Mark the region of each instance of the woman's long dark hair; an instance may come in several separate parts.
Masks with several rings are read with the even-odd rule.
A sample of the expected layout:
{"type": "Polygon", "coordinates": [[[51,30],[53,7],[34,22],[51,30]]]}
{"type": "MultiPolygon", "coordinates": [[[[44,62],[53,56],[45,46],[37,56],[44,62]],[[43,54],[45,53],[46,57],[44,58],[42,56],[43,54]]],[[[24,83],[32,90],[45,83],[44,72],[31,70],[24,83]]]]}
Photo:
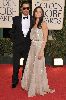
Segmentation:
{"type": "Polygon", "coordinates": [[[35,13],[39,7],[42,11],[42,15],[39,19],[39,21],[37,27],[40,28],[41,28],[41,24],[43,20],[44,15],[44,11],[43,11],[42,7],[39,6],[35,8],[33,12],[33,16],[34,20],[33,26],[34,26],[36,22],[35,13]]]}

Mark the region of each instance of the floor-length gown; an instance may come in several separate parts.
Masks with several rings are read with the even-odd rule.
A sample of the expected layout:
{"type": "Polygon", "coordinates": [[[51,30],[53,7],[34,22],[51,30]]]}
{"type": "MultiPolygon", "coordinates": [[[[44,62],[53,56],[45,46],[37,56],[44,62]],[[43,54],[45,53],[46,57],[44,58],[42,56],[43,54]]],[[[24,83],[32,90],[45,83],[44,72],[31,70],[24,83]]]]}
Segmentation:
{"type": "Polygon", "coordinates": [[[24,72],[21,82],[21,87],[27,91],[28,91],[28,97],[31,97],[37,95],[35,94],[43,95],[47,93],[48,92],[53,93],[54,91],[49,88],[47,76],[45,64],[45,57],[43,56],[40,61],[38,58],[38,53],[40,50],[43,38],[43,34],[42,29],[34,28],[32,28],[30,35],[31,40],[32,40],[29,53],[28,56],[26,64],[24,71],[24,72]]]}

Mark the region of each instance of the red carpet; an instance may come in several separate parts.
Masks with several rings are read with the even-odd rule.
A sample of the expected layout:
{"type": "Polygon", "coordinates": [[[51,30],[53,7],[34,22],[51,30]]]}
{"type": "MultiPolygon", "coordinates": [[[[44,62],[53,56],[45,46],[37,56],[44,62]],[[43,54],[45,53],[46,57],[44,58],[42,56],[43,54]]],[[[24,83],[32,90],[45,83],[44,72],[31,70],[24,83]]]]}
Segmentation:
{"type": "MultiPolygon", "coordinates": [[[[20,80],[18,86],[14,89],[11,88],[11,84],[12,70],[12,65],[8,64],[9,65],[6,64],[2,65],[4,64],[0,64],[0,100],[66,100],[66,66],[62,67],[55,67],[57,68],[49,67],[47,65],[47,73],[49,81],[49,85],[53,88],[55,89],[55,93],[51,94],[50,93],[43,96],[37,96],[29,98],[28,99],[27,92],[22,90],[20,84],[20,80]]],[[[19,79],[21,79],[21,68],[19,74],[19,79]]]]}

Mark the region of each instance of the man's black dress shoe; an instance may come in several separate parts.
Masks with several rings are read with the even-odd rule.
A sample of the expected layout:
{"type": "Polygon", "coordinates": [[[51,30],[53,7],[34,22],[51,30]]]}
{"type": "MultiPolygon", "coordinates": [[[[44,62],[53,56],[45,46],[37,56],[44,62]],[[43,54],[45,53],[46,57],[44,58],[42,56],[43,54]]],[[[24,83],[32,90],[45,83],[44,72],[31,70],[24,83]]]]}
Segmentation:
{"type": "Polygon", "coordinates": [[[19,80],[15,83],[12,83],[12,88],[16,88],[17,84],[18,84],[19,80]]]}

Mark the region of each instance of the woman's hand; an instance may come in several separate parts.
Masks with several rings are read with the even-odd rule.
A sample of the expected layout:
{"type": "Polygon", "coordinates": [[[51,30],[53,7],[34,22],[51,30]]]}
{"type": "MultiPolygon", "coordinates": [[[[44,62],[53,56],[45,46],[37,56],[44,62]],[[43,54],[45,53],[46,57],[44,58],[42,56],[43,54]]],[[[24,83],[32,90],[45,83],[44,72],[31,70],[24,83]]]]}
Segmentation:
{"type": "Polygon", "coordinates": [[[38,59],[41,60],[41,59],[44,55],[44,51],[43,50],[40,50],[39,54],[38,52],[38,59]]]}

